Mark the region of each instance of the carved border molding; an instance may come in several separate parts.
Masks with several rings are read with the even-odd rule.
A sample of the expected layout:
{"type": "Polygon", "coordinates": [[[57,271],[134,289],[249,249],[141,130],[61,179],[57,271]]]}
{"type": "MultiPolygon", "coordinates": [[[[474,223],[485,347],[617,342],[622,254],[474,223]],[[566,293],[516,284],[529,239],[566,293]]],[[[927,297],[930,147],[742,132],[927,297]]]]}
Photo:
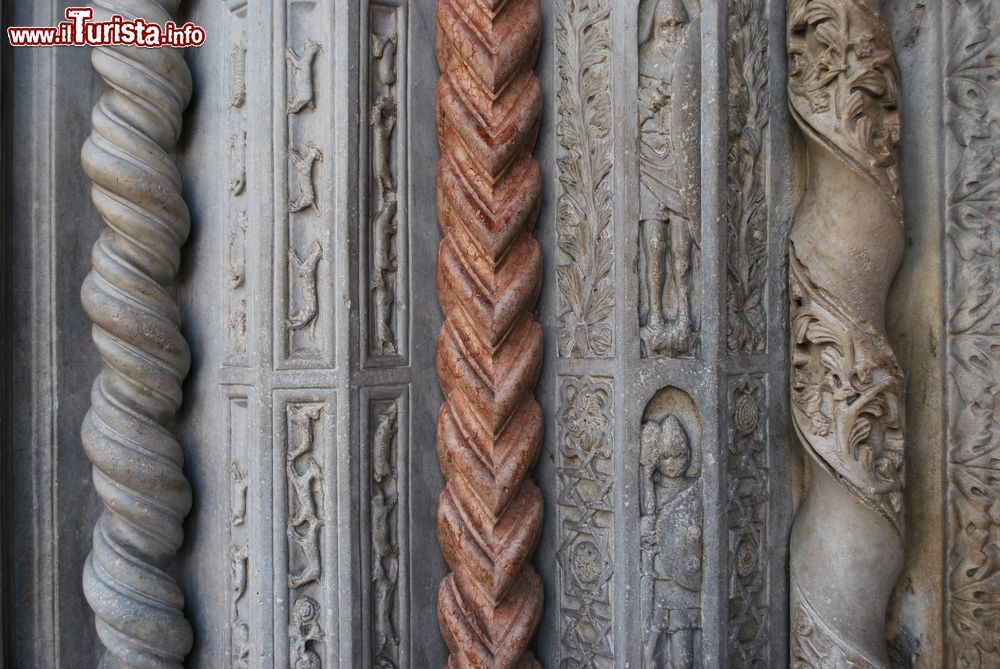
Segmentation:
{"type": "Polygon", "coordinates": [[[614,355],[614,283],[612,273],[614,263],[613,214],[611,71],[612,52],[610,35],[611,5],[607,0],[565,0],[556,14],[556,61],[560,85],[557,97],[559,154],[557,160],[561,190],[557,214],[557,227],[559,258],[557,270],[560,322],[559,356],[569,358],[606,358],[614,355]]]}
{"type": "Polygon", "coordinates": [[[728,638],[729,661],[732,666],[770,666],[769,626],[770,582],[768,575],[768,546],[770,487],[770,471],[767,428],[768,401],[766,380],[764,374],[745,374],[729,378],[728,399],[730,411],[728,426],[727,480],[728,486],[728,591],[729,605],[728,638]]]}
{"type": "MultiPolygon", "coordinates": [[[[190,486],[182,471],[183,452],[168,427],[182,401],[182,383],[190,366],[190,351],[179,329],[180,313],[174,293],[182,246],[189,232],[189,213],[181,192],[181,178],[173,158],[193,83],[181,50],[102,47],[92,50],[92,66],[108,86],[93,109],[91,134],[82,150],[82,167],[93,183],[92,200],[106,226],[92,252],[93,268],[80,291],[84,308],[93,325],[93,339],[103,362],[81,431],[84,449],[93,466],[94,486],[106,508],[94,529],[93,548],[84,568],[84,593],[95,614],[98,633],[106,650],[104,665],[180,667],[192,644],[192,630],[183,613],[184,595],[166,568],[183,542],[182,523],[191,506],[190,486]]],[[[95,2],[95,20],[109,20],[112,14],[160,23],[172,20],[180,1],[117,0],[95,2]]]]}
{"type": "Polygon", "coordinates": [[[250,458],[252,414],[250,408],[250,388],[226,390],[227,415],[226,419],[228,470],[228,513],[225,517],[229,544],[229,614],[227,631],[227,666],[237,669],[248,669],[254,643],[251,627],[253,603],[249,594],[251,584],[250,527],[257,507],[251,503],[257,498],[258,490],[257,482],[252,479],[253,473],[250,458]]]}
{"type": "Polygon", "coordinates": [[[766,316],[768,219],[766,198],[767,128],[769,109],[768,80],[768,32],[765,2],[761,0],[731,0],[729,7],[729,38],[727,43],[728,73],[728,139],[726,212],[726,272],[727,346],[730,353],[764,353],[767,347],[767,320],[766,316]]]}
{"type": "Polygon", "coordinates": [[[533,70],[539,47],[541,12],[539,0],[439,0],[437,18],[437,55],[442,74],[437,88],[438,136],[441,152],[437,184],[438,215],[443,234],[438,257],[437,288],[445,319],[437,343],[438,376],[445,399],[438,420],[438,453],[446,484],[438,509],[438,534],[443,554],[452,572],[441,583],[438,602],[439,623],[454,666],[496,667],[539,666],[528,648],[542,612],[542,584],[529,561],[542,527],[542,497],[530,476],[541,446],[542,415],[532,392],[542,363],[542,330],[533,313],[541,278],[541,248],[532,233],[539,209],[540,167],[532,156],[541,112],[541,85],[533,70]]]}
{"type": "Polygon", "coordinates": [[[889,30],[871,0],[790,0],[788,7],[788,93],[792,115],[805,137],[809,182],[793,222],[789,251],[791,417],[796,433],[809,458],[810,487],[795,517],[791,539],[791,656],[794,666],[819,667],[827,663],[880,667],[890,665],[885,642],[886,605],[903,563],[903,512],[904,386],[902,373],[886,338],[883,320],[886,292],[900,262],[905,240],[898,176],[899,108],[899,74],[889,30]]]}
{"type": "Polygon", "coordinates": [[[557,416],[558,434],[557,476],[559,593],[560,661],[565,666],[591,667],[596,669],[613,667],[614,653],[612,622],[614,558],[613,472],[613,381],[610,377],[572,376],[560,376],[560,408],[557,416]]]}
{"type": "Polygon", "coordinates": [[[995,556],[1000,554],[1000,520],[995,511],[1000,505],[1000,298],[1000,245],[996,239],[1000,228],[1000,40],[1000,3],[995,0],[957,0],[946,4],[946,118],[949,131],[949,171],[945,249],[947,272],[947,360],[946,389],[948,418],[947,569],[947,666],[981,669],[1000,665],[1000,567],[995,556]]]}

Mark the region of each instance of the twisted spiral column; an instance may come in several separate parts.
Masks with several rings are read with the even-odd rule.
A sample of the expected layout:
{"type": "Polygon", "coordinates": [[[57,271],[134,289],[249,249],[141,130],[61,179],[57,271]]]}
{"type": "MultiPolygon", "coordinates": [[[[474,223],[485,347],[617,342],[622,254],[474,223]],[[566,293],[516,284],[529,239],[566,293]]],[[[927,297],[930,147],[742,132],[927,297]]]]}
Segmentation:
{"type": "Polygon", "coordinates": [[[438,136],[441,152],[437,181],[438,214],[443,236],[438,255],[437,288],[445,319],[437,343],[437,372],[445,399],[438,420],[438,455],[447,484],[439,500],[438,538],[451,572],[439,586],[438,622],[450,653],[448,668],[491,669],[540,666],[527,649],[542,612],[542,582],[529,562],[542,526],[542,495],[530,478],[542,441],[541,410],[533,395],[542,357],[541,327],[533,315],[541,278],[541,250],[532,233],[538,212],[541,170],[531,154],[537,134],[541,107],[541,88],[533,69],[539,47],[540,0],[440,0],[437,17],[437,55],[442,72],[437,89],[438,136]]]}
{"type": "Polygon", "coordinates": [[[901,259],[905,236],[898,178],[899,74],[889,32],[874,0],[790,0],[788,8],[789,96],[792,114],[804,134],[809,180],[793,224],[789,254],[791,313],[791,392],[793,425],[809,459],[810,488],[795,518],[791,538],[792,666],[889,667],[885,639],[886,605],[903,563],[903,375],[885,335],[884,315],[887,292],[901,259]]]}
{"type": "MultiPolygon", "coordinates": [[[[174,578],[164,569],[182,544],[182,522],[191,505],[190,487],[182,471],[182,450],[167,426],[182,401],[182,382],[189,368],[189,349],[179,329],[180,315],[173,289],[182,247],[189,230],[189,213],[181,194],[181,177],[172,155],[181,130],[182,113],[191,96],[191,75],[180,50],[170,48],[100,47],[92,51],[92,65],[108,86],[92,112],[92,132],[82,150],[82,167],[93,183],[92,200],[106,227],[92,250],[93,269],[84,282],[81,295],[85,311],[93,324],[93,340],[104,365],[92,388],[92,405],[82,425],[82,442],[93,467],[94,486],[106,507],[94,530],[92,551],[86,562],[83,580],[85,595],[95,614],[97,631],[106,649],[101,667],[179,668],[192,643],[192,631],[183,613],[184,597],[174,578]]],[[[170,19],[180,0],[104,0],[95,3],[95,22],[116,13],[162,24],[170,19]]]]}

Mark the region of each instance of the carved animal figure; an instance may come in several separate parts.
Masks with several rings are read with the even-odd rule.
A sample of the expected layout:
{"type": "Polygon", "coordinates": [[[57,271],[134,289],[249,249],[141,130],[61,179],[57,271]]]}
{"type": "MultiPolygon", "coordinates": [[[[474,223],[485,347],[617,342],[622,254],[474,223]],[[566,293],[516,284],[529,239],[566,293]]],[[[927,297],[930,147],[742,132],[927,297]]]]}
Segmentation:
{"type": "Polygon", "coordinates": [[[298,588],[319,578],[321,571],[319,535],[323,520],[323,495],[321,485],[323,478],[323,471],[313,452],[314,445],[313,430],[314,423],[320,418],[324,406],[321,402],[302,405],[293,405],[287,408],[291,424],[297,431],[298,439],[290,446],[286,456],[286,473],[289,490],[289,507],[287,523],[288,536],[299,549],[298,571],[292,572],[293,556],[289,556],[289,569],[288,584],[290,589],[298,588]]]}
{"type": "Polygon", "coordinates": [[[314,107],[314,91],[312,65],[315,56],[322,51],[322,47],[317,43],[307,39],[304,45],[303,52],[300,57],[290,46],[286,50],[286,61],[291,71],[291,85],[286,107],[286,113],[291,114],[297,113],[307,106],[314,107]]]}
{"type": "Polygon", "coordinates": [[[642,468],[641,563],[640,592],[645,633],[643,659],[645,668],[692,669],[700,665],[703,506],[700,479],[689,475],[691,460],[690,443],[682,425],[674,415],[668,415],[661,422],[649,421],[643,424],[641,435],[640,462],[642,468]]]}
{"type": "Polygon", "coordinates": [[[640,22],[643,32],[639,55],[639,93],[640,225],[644,267],[644,304],[640,334],[646,355],[681,355],[690,352],[694,330],[691,313],[693,256],[700,242],[699,223],[700,69],[700,19],[691,19],[682,0],[643,0],[640,9],[640,22]]]}
{"type": "Polygon", "coordinates": [[[295,285],[302,293],[301,305],[290,313],[286,321],[286,327],[292,330],[299,330],[308,326],[311,339],[314,335],[314,324],[318,309],[317,272],[318,262],[323,258],[323,249],[318,240],[314,240],[310,248],[310,252],[305,259],[300,258],[294,249],[290,248],[288,257],[290,267],[295,278],[294,283],[289,285],[289,309],[292,305],[295,285]]]}
{"type": "Polygon", "coordinates": [[[392,250],[393,240],[397,232],[395,215],[397,209],[395,192],[387,192],[383,206],[377,215],[374,223],[373,238],[375,265],[373,273],[372,288],[374,300],[376,342],[382,353],[396,354],[398,350],[395,333],[393,329],[393,308],[395,304],[395,276],[398,266],[396,256],[392,250]]]}
{"type": "Polygon", "coordinates": [[[313,176],[313,168],[316,161],[322,162],[323,158],[322,153],[311,141],[307,146],[307,151],[304,155],[289,146],[288,153],[289,161],[294,174],[299,194],[297,198],[289,201],[288,210],[293,213],[311,207],[315,213],[319,214],[316,198],[313,176]]]}

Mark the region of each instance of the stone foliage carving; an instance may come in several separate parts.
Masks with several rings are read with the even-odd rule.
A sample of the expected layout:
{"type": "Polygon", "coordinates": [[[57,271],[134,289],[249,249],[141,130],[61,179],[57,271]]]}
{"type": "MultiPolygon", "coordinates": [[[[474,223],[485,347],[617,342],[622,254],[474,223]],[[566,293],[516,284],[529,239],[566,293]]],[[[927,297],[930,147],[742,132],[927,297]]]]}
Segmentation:
{"type": "Polygon", "coordinates": [[[532,314],[541,280],[541,248],[531,233],[538,213],[541,169],[532,156],[541,110],[541,87],[533,69],[540,41],[540,0],[439,0],[437,18],[437,54],[442,73],[437,90],[438,135],[441,152],[437,182],[438,215],[443,234],[438,257],[437,289],[445,319],[437,343],[437,373],[445,399],[438,420],[438,454],[446,484],[438,509],[438,535],[450,572],[439,589],[438,616],[452,665],[488,668],[540,666],[527,648],[542,613],[542,584],[529,561],[542,527],[542,497],[530,476],[541,445],[541,410],[533,395],[542,357],[542,330],[532,314]]]}
{"type": "Polygon", "coordinates": [[[398,153],[394,148],[399,107],[396,96],[398,34],[380,35],[373,32],[370,38],[371,66],[376,95],[369,116],[370,138],[371,179],[374,187],[372,196],[374,213],[371,232],[372,258],[371,292],[373,329],[369,336],[373,354],[378,355],[394,355],[399,353],[400,344],[397,332],[398,321],[396,299],[399,255],[397,214],[398,208],[398,153]]]}
{"type": "Polygon", "coordinates": [[[950,29],[947,35],[947,121],[955,157],[950,166],[946,249],[947,267],[947,399],[949,448],[948,452],[947,609],[949,666],[983,669],[1000,665],[1000,517],[996,511],[1000,506],[1000,293],[1000,245],[997,234],[1000,229],[1000,42],[1000,4],[994,0],[962,0],[949,4],[950,29]]]}
{"type": "Polygon", "coordinates": [[[697,5],[688,6],[683,0],[641,0],[639,7],[639,93],[640,255],[640,331],[642,354],[647,357],[667,356],[687,357],[696,354],[699,327],[700,199],[700,16],[697,5]]]}
{"type": "Polygon", "coordinates": [[[642,665],[650,669],[666,666],[675,669],[690,669],[701,666],[701,610],[703,534],[704,513],[699,454],[695,450],[700,439],[700,424],[694,403],[684,391],[669,387],[660,391],[647,406],[641,429],[640,446],[640,538],[641,542],[640,583],[641,618],[643,627],[642,665]]]}
{"type": "Polygon", "coordinates": [[[558,279],[560,324],[559,354],[563,357],[610,357],[614,350],[614,309],[612,204],[612,147],[610,2],[606,0],[566,0],[557,14],[556,35],[557,65],[559,77],[557,133],[560,151],[557,159],[561,189],[557,218],[559,249],[558,279]]]}
{"type": "Polygon", "coordinates": [[[291,403],[286,406],[287,434],[287,451],[285,455],[285,465],[288,500],[286,527],[288,542],[288,563],[287,584],[291,606],[289,629],[291,666],[318,669],[322,666],[320,648],[323,642],[322,613],[317,597],[322,598],[320,591],[323,561],[322,538],[326,515],[326,507],[323,489],[324,473],[321,440],[316,438],[316,429],[328,404],[324,402],[291,403]]]}
{"type": "Polygon", "coordinates": [[[612,380],[608,378],[565,376],[560,380],[560,408],[557,419],[559,429],[558,472],[559,573],[560,655],[562,665],[600,669],[612,667],[614,658],[612,623],[613,529],[613,463],[612,380]]]}
{"type": "Polygon", "coordinates": [[[768,34],[764,0],[735,0],[729,4],[729,36],[727,44],[728,79],[728,125],[726,255],[727,346],[730,353],[761,353],[767,349],[767,320],[765,314],[765,301],[767,285],[767,249],[768,229],[765,173],[767,158],[765,143],[769,109],[768,82],[768,34]]]}
{"type": "Polygon", "coordinates": [[[381,669],[394,669],[399,666],[398,614],[395,610],[399,573],[398,452],[399,418],[399,399],[380,403],[375,408],[376,412],[372,434],[372,473],[371,520],[373,553],[374,649],[375,666],[381,669]]]}
{"type": "Polygon", "coordinates": [[[789,97],[792,114],[805,136],[810,180],[794,220],[789,251],[791,315],[791,412],[795,430],[810,460],[810,489],[795,518],[791,541],[792,659],[809,656],[808,646],[818,647],[824,658],[840,657],[863,666],[888,667],[884,628],[887,601],[902,566],[903,422],[903,376],[884,334],[884,306],[887,289],[900,261],[904,240],[896,157],[900,131],[898,103],[899,73],[887,27],[869,0],[793,0],[788,7],[789,97]]]}
{"type": "MultiPolygon", "coordinates": [[[[92,387],[91,407],[81,429],[82,444],[93,466],[94,486],[105,507],[93,533],[93,547],[84,567],[83,589],[95,616],[98,633],[105,648],[104,665],[180,667],[192,643],[192,630],[183,613],[184,597],[174,578],[165,570],[183,542],[182,522],[191,505],[191,490],[182,470],[183,452],[168,428],[182,400],[182,383],[189,369],[190,353],[179,327],[180,315],[174,292],[181,248],[189,232],[189,213],[181,194],[181,179],[173,157],[193,83],[181,50],[101,47],[92,50],[91,63],[107,87],[92,112],[92,131],[82,150],[82,166],[92,183],[92,202],[106,226],[92,251],[93,268],[83,284],[81,295],[85,312],[93,324],[93,340],[104,364],[92,387]]],[[[159,23],[173,20],[180,1],[99,0],[95,4],[95,21],[110,20],[112,13],[159,23]]]]}
{"type": "Polygon", "coordinates": [[[729,663],[739,667],[771,666],[769,654],[770,621],[769,617],[768,538],[768,515],[770,474],[766,430],[767,408],[767,390],[763,376],[744,375],[730,379],[728,392],[730,410],[727,459],[728,579],[729,618],[728,637],[729,663]]]}

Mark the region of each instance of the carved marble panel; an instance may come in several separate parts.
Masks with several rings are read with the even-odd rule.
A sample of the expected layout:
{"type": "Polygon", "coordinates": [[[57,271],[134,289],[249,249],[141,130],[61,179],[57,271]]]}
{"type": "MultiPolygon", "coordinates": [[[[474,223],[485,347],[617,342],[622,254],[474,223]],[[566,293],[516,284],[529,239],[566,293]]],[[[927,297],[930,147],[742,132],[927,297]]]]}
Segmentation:
{"type": "Polygon", "coordinates": [[[642,635],[642,666],[651,669],[658,667],[694,668],[702,666],[702,592],[704,573],[704,495],[701,474],[704,459],[701,451],[702,425],[699,411],[690,395],[676,387],[666,387],[656,393],[646,406],[642,419],[639,460],[640,480],[640,591],[642,635]]]}
{"type": "Polygon", "coordinates": [[[251,452],[252,416],[249,405],[249,389],[233,389],[226,392],[228,407],[227,423],[228,485],[228,513],[224,517],[228,537],[229,575],[229,608],[226,627],[228,639],[226,666],[236,669],[248,669],[253,648],[254,636],[251,632],[252,598],[250,594],[251,524],[254,512],[259,511],[259,506],[250,504],[258,490],[251,480],[252,473],[251,452]]]}
{"type": "MultiPolygon", "coordinates": [[[[328,634],[336,622],[327,615],[336,582],[335,525],[329,524],[336,517],[335,468],[332,464],[335,453],[334,422],[336,401],[325,392],[303,391],[275,391],[275,494],[273,502],[275,511],[276,537],[283,535],[282,548],[284,569],[274,571],[276,597],[274,614],[277,624],[284,618],[288,632],[286,639],[288,666],[329,667],[328,655],[335,647],[328,644],[328,634]]],[[[275,648],[277,658],[284,655],[275,648]]]]}
{"type": "Polygon", "coordinates": [[[275,204],[276,231],[274,257],[276,268],[274,331],[277,369],[321,369],[334,367],[335,316],[336,312],[333,285],[335,252],[330,220],[335,213],[333,197],[337,166],[331,159],[332,129],[331,117],[336,103],[332,86],[332,52],[323,42],[324,24],[333,8],[321,4],[289,1],[283,9],[283,62],[274,62],[276,79],[284,84],[274,102],[274,113],[280,132],[274,144],[276,164],[283,163],[285,189],[275,204]]]}
{"type": "Polygon", "coordinates": [[[643,357],[692,357],[698,354],[701,313],[701,207],[700,203],[701,35],[701,7],[692,0],[640,0],[638,12],[638,88],[639,254],[639,314],[641,347],[643,357]]]}
{"type": "Polygon", "coordinates": [[[613,621],[614,529],[613,489],[614,485],[613,441],[614,425],[612,416],[613,380],[607,377],[575,376],[560,376],[557,454],[558,545],[559,581],[560,661],[563,666],[591,667],[597,669],[612,667],[614,658],[613,621]]]}
{"type": "Polygon", "coordinates": [[[404,364],[408,356],[409,301],[408,292],[408,224],[406,131],[406,96],[400,94],[407,86],[405,53],[407,34],[404,7],[387,2],[369,4],[369,38],[363,49],[367,62],[367,116],[368,170],[367,229],[363,235],[366,251],[365,263],[367,282],[364,298],[366,326],[363,336],[366,364],[372,366],[404,364]]]}
{"type": "Polygon", "coordinates": [[[763,375],[746,374],[729,378],[727,395],[729,411],[726,463],[728,539],[728,649],[731,666],[751,667],[770,666],[770,583],[768,564],[771,549],[769,543],[770,467],[767,434],[767,387],[763,375]]]}
{"type": "Polygon", "coordinates": [[[1000,3],[995,0],[958,0],[948,4],[946,42],[946,108],[948,159],[946,241],[946,389],[948,425],[947,480],[947,666],[983,669],[1000,665],[1000,521],[1000,400],[1000,237],[1000,3]]]}
{"type": "Polygon", "coordinates": [[[559,257],[557,272],[560,318],[559,355],[571,358],[606,358],[614,354],[614,247],[612,223],[613,188],[611,71],[612,67],[611,4],[608,0],[566,0],[556,15],[556,53],[559,82],[557,134],[559,145],[558,167],[561,190],[557,213],[557,226],[559,257]]]}
{"type": "Polygon", "coordinates": [[[765,0],[731,0],[728,10],[727,65],[728,69],[727,129],[728,139],[726,209],[726,342],[729,353],[763,353],[767,350],[768,218],[765,176],[768,158],[768,142],[767,127],[770,109],[768,82],[768,36],[765,0]]]}

